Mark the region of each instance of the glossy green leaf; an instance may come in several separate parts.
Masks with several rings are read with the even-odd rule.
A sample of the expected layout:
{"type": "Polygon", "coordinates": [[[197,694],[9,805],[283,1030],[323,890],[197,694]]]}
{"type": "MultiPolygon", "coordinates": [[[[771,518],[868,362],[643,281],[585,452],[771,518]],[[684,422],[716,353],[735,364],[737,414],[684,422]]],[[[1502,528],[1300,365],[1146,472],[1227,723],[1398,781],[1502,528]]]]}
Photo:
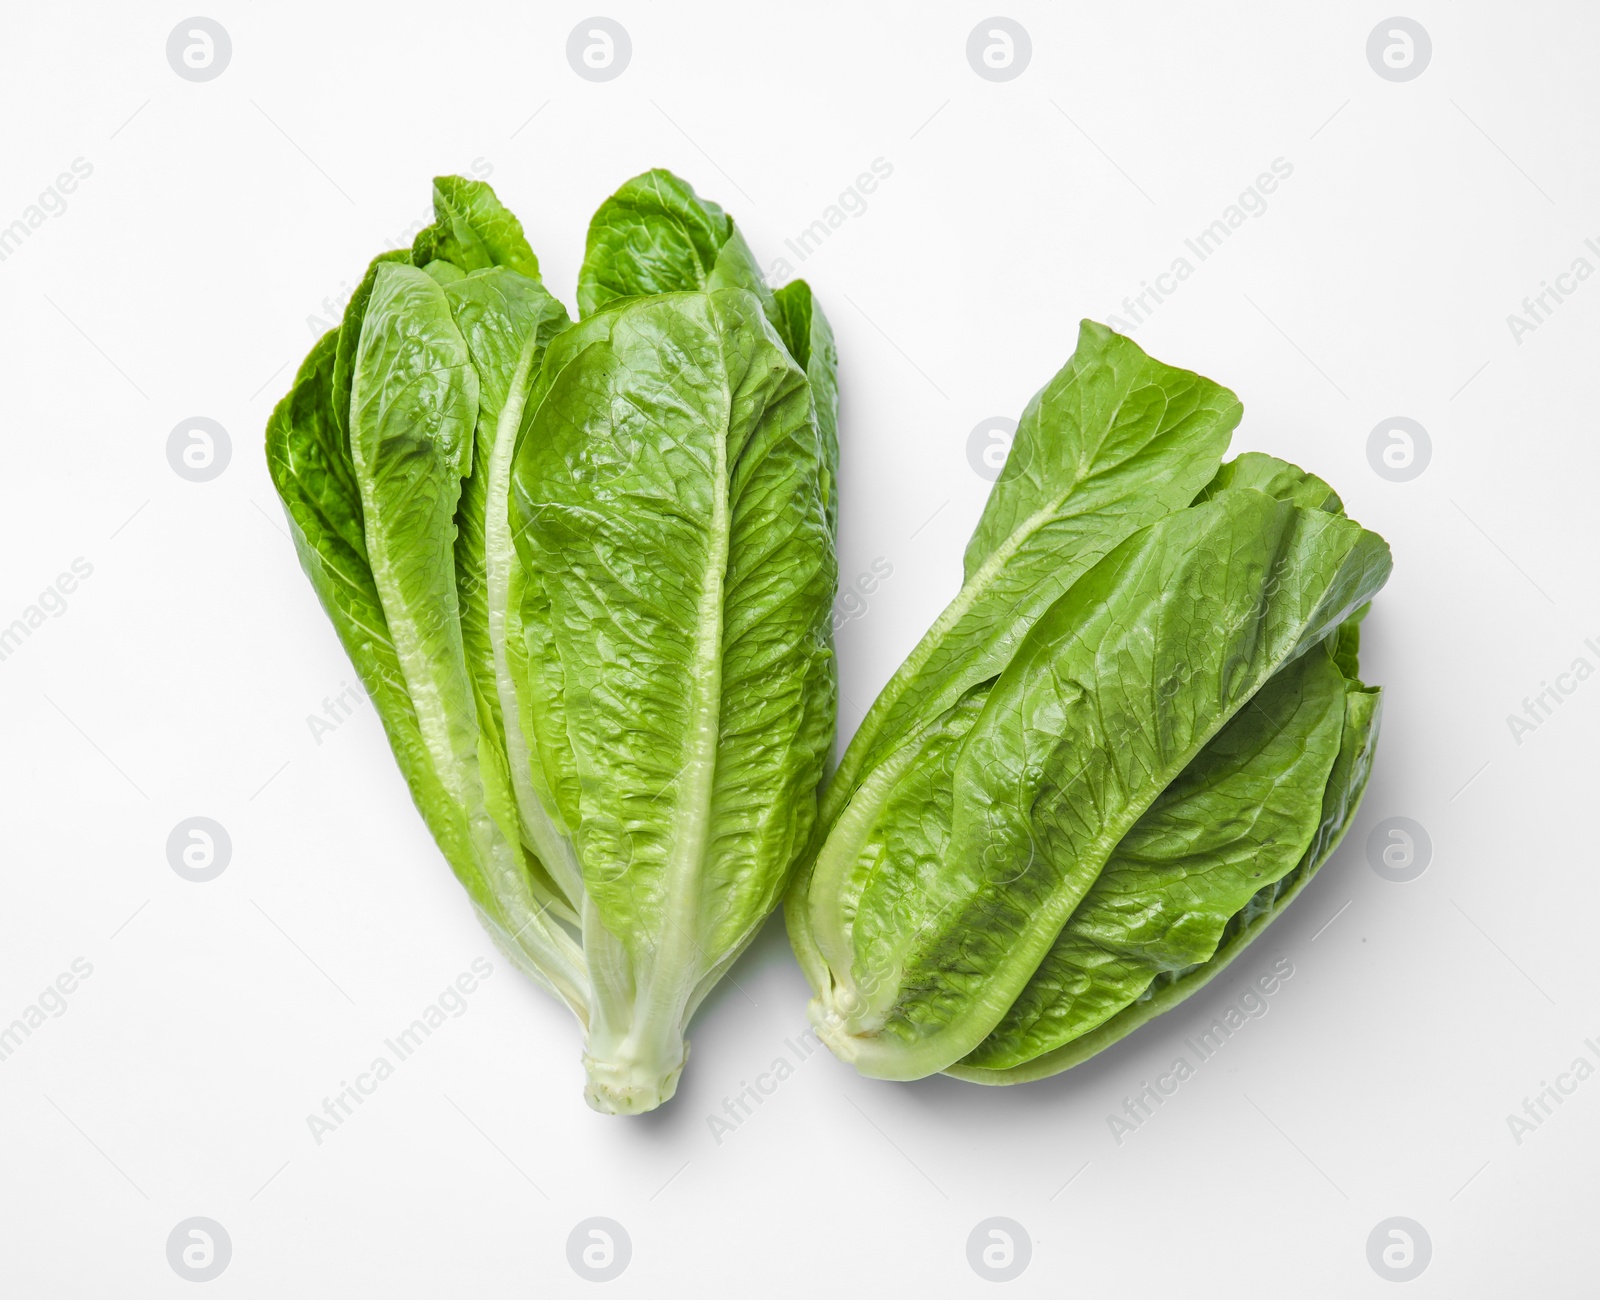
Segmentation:
{"type": "Polygon", "coordinates": [[[458,809],[445,797],[422,737],[367,558],[360,495],[333,399],[337,329],[324,335],[303,364],[288,395],[276,407],[267,426],[267,459],[273,481],[283,502],[298,555],[311,583],[373,702],[405,778],[434,835],[452,857],[463,856],[467,837],[458,809]]]}
{"type": "Polygon", "coordinates": [[[1211,960],[1229,921],[1260,891],[1288,875],[1300,862],[1320,826],[1322,797],[1339,751],[1345,712],[1345,680],[1326,650],[1317,647],[1271,678],[1160,795],[1118,845],[1023,990],[987,1038],[962,1061],[965,1065],[994,1069],[1023,1064],[1087,1033],[1142,996],[1158,976],[1211,960]]]}
{"type": "Polygon", "coordinates": [[[552,903],[559,917],[576,925],[579,895],[564,852],[546,837],[527,778],[527,748],[519,727],[507,728],[503,694],[515,705],[509,665],[497,651],[494,624],[507,618],[516,568],[508,515],[510,465],[528,391],[547,344],[568,323],[565,309],[535,280],[502,266],[455,277],[445,285],[445,299],[479,382],[472,471],[464,482],[456,515],[455,563],[464,657],[471,678],[479,731],[479,758],[488,809],[509,841],[524,840],[530,852],[543,859],[536,869],[562,879],[561,886],[541,875],[535,891],[541,904],[552,903]]]}
{"type": "Polygon", "coordinates": [[[865,770],[974,685],[1002,671],[1039,615],[1099,559],[1136,530],[1190,503],[1215,473],[1241,409],[1233,394],[1203,377],[1156,362],[1131,341],[1093,322],[1084,321],[1074,357],[1029,404],[1020,421],[1009,457],[966,552],[966,579],[961,590],[880,694],[856,733],[825,798],[823,820],[830,825],[865,770]]]}
{"type": "Polygon", "coordinates": [[[408,264],[411,258],[405,250],[394,250],[379,255],[371,262],[346,307],[337,335],[329,399],[332,417],[340,431],[344,461],[348,463],[351,455],[349,441],[351,396],[357,352],[367,307],[379,268],[388,263],[408,264]]]}
{"type": "Polygon", "coordinates": [[[950,816],[927,815],[916,832],[897,822],[880,834],[886,849],[864,871],[845,846],[825,845],[809,887],[810,928],[833,982],[821,990],[818,1016],[829,1045],[867,1074],[909,1079],[951,1066],[981,1043],[1011,1008],[1125,836],[1190,763],[1275,674],[1338,627],[1386,578],[1390,559],[1381,540],[1340,517],[1237,489],[1162,519],[1120,545],[1050,608],[987,694],[952,770],[950,816]]]}
{"type": "Polygon", "coordinates": [[[419,232],[412,246],[411,259],[416,266],[425,268],[435,260],[449,263],[464,273],[502,265],[537,281],[540,267],[517,218],[503,206],[487,182],[455,176],[439,176],[433,182],[434,223],[419,232]]]}
{"type": "Polygon", "coordinates": [[[442,288],[420,269],[385,262],[376,269],[352,368],[350,423],[351,462],[362,506],[366,556],[398,665],[436,782],[442,787],[448,816],[462,827],[445,855],[495,931],[545,951],[544,977],[569,999],[577,997],[569,956],[544,920],[520,849],[490,815],[479,757],[480,727],[464,649],[455,574],[456,513],[463,478],[471,469],[480,384],[442,288]]]}
{"type": "Polygon", "coordinates": [[[807,282],[795,279],[774,292],[774,323],[790,354],[808,377],[814,399],[816,419],[824,450],[823,454],[829,476],[827,491],[830,529],[837,531],[838,498],[837,487],[839,454],[838,431],[839,398],[836,347],[830,325],[807,282]]]}
{"type": "MultiPolygon", "coordinates": [[[[1187,506],[1214,477],[1241,409],[1233,394],[1208,379],[1155,361],[1133,342],[1093,322],[1084,321],[1074,356],[1024,410],[1007,461],[967,551],[967,576],[960,591],[881,692],[860,725],[826,790],[819,821],[818,842],[839,822],[850,799],[876,766],[916,745],[918,732],[937,723],[957,700],[1003,670],[1043,612],[1118,543],[1157,519],[1187,506]]],[[[810,912],[792,904],[785,913],[794,949],[815,985],[826,979],[825,965],[809,932],[810,912]]],[[[804,871],[793,888],[796,904],[808,887],[804,871]]]]}
{"type": "Polygon", "coordinates": [[[1249,488],[1305,507],[1342,515],[1343,507],[1339,497],[1325,481],[1297,466],[1263,453],[1246,452],[1220,466],[1212,480],[1197,497],[1197,501],[1209,500],[1228,488],[1249,488]]]}
{"type": "Polygon", "coordinates": [[[377,707],[417,805],[492,936],[514,962],[568,1003],[584,1027],[590,1104],[614,1113],[649,1109],[671,1096],[685,1056],[684,1025],[773,908],[809,836],[836,711],[830,627],[837,464],[836,354],[826,321],[803,284],[788,288],[781,310],[729,218],[668,172],[631,181],[596,214],[580,293],[590,317],[577,327],[538,281],[538,264],[519,224],[485,183],[446,176],[434,181],[435,220],[407,250],[381,254],[353,293],[341,326],[318,343],[268,427],[268,457],[304,566],[377,707]]]}
{"type": "Polygon", "coordinates": [[[825,507],[827,474],[808,384],[749,291],[723,289],[627,301],[588,318],[557,338],[547,352],[514,467],[512,521],[526,580],[522,611],[530,682],[522,719],[537,738],[543,794],[572,838],[595,921],[614,941],[613,968],[599,973],[590,1042],[592,1080],[618,1104],[682,1066],[682,1024],[714,975],[748,942],[773,906],[811,830],[818,779],[833,732],[834,693],[829,611],[836,574],[825,507]]]}
{"type": "Polygon", "coordinates": [[[987,1068],[976,1063],[980,1053],[975,1053],[945,1072],[973,1082],[995,1085],[1025,1082],[1055,1075],[1098,1054],[1158,1015],[1170,1010],[1218,976],[1294,899],[1336,849],[1353,819],[1371,770],[1381,711],[1381,692],[1348,679],[1344,683],[1344,709],[1340,748],[1321,800],[1319,826],[1298,865],[1281,879],[1260,889],[1230,920],[1214,953],[1205,961],[1157,976],[1140,997],[1095,1028],[1021,1063],[1004,1068],[987,1068]]]}
{"type": "Polygon", "coordinates": [[[776,310],[754,256],[730,217],[716,204],[700,198],[689,184],[667,171],[658,168],[631,179],[601,205],[591,222],[577,288],[580,315],[586,317],[622,298],[664,293],[734,287],[754,292],[770,317],[776,310]]]}

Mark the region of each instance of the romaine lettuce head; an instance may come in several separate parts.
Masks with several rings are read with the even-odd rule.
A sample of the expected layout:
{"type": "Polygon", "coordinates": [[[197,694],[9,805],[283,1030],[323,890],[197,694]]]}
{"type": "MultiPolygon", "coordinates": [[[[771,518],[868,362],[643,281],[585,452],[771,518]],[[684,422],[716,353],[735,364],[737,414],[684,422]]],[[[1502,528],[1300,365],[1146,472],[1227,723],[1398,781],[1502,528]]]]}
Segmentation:
{"type": "Polygon", "coordinates": [[[1085,321],[1075,355],[1023,413],[1010,456],[967,551],[965,585],[872,707],[830,784],[808,863],[785,905],[792,941],[815,992],[810,1014],[828,1046],[868,1076],[908,1080],[941,1071],[984,1083],[1012,1083],[1056,1073],[1094,1054],[1204,984],[1272,920],[1326,859],[1351,821],[1371,767],[1380,695],[1357,679],[1358,622],[1392,565],[1386,543],[1350,520],[1326,482],[1266,455],[1220,461],[1240,409],[1232,394],[1199,376],[1154,362],[1128,339],[1085,321]]]}
{"type": "Polygon", "coordinates": [[[375,703],[415,802],[490,933],[517,964],[569,1006],[586,1030],[587,1100],[602,1112],[643,1112],[670,1098],[685,1060],[687,1020],[774,908],[814,827],[818,785],[833,742],[836,695],[830,613],[835,584],[836,389],[832,335],[803,282],[771,294],[730,219],[668,172],[632,180],[597,212],[580,280],[578,322],[545,289],[521,226],[483,182],[443,176],[433,185],[437,221],[404,250],[374,260],[339,326],[315,345],[267,428],[267,456],[304,568],[375,703]]]}

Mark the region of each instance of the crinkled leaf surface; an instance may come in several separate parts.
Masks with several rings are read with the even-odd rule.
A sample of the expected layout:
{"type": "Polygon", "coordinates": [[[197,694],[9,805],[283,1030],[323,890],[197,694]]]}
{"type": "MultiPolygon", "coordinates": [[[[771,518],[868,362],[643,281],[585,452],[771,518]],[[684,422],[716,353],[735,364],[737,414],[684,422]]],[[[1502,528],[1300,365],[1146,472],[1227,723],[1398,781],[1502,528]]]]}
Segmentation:
{"type": "Polygon", "coordinates": [[[517,218],[501,204],[491,187],[483,181],[455,176],[439,176],[433,180],[433,198],[436,220],[416,236],[410,257],[416,266],[426,268],[433,260],[445,261],[465,273],[502,265],[537,281],[540,267],[517,218]]]}
{"type": "Polygon", "coordinates": [[[591,1103],[604,1110],[646,1110],[671,1096],[683,1058],[686,1019],[771,910],[814,823],[817,782],[832,741],[835,691],[829,620],[836,469],[836,358],[828,325],[803,284],[789,287],[781,310],[731,220],[669,172],[652,172],[624,186],[595,217],[579,295],[591,320],[571,330],[564,309],[538,284],[538,264],[519,223],[484,182],[442,176],[434,182],[435,221],[405,250],[375,258],[351,299],[341,326],[318,343],[268,427],[268,459],[305,567],[377,706],[416,803],[496,940],[517,963],[564,999],[586,1025],[591,1103]],[[512,519],[512,477],[528,510],[512,519]]]}
{"type": "Polygon", "coordinates": [[[700,198],[688,183],[661,168],[631,179],[601,205],[591,222],[578,283],[579,315],[586,317],[619,299],[652,294],[733,287],[747,289],[756,295],[769,315],[774,314],[773,300],[754,257],[734,223],[718,205],[700,198]]]}
{"type": "MultiPolygon", "coordinates": [[[[1210,380],[1156,361],[1131,341],[1093,322],[1084,321],[1074,356],[1024,410],[1009,457],[967,551],[967,577],[959,593],[886,685],[857,730],[824,794],[816,845],[840,820],[848,803],[873,768],[914,745],[919,730],[936,725],[957,699],[1000,674],[1044,611],[1118,543],[1153,521],[1184,507],[1213,479],[1241,411],[1235,395],[1210,380]]],[[[810,933],[811,912],[799,902],[808,887],[802,872],[785,915],[796,954],[816,988],[827,982],[826,966],[810,933]]]]}
{"type": "Polygon", "coordinates": [[[828,503],[830,529],[837,531],[838,496],[837,487],[839,454],[838,429],[839,396],[837,351],[830,325],[807,282],[795,279],[774,292],[774,323],[790,354],[807,374],[814,400],[816,419],[823,446],[823,457],[829,473],[828,503]]]}
{"type": "MultiPolygon", "coordinates": [[[[303,364],[291,390],[274,411],[267,428],[267,462],[289,520],[297,552],[317,594],[377,710],[401,770],[436,839],[452,862],[471,859],[470,841],[461,811],[447,796],[422,735],[367,557],[360,494],[347,452],[345,427],[336,417],[333,370],[339,331],[325,333],[303,364]]],[[[481,906],[488,901],[475,892],[481,906]]]]}
{"type": "Polygon", "coordinates": [[[811,829],[822,764],[833,735],[834,693],[829,612],[836,572],[826,514],[826,468],[806,379],[747,290],[723,289],[627,301],[590,317],[555,339],[546,354],[514,466],[512,523],[527,579],[522,608],[530,679],[524,724],[537,735],[542,790],[575,843],[586,894],[631,964],[630,978],[612,981],[633,1025],[678,1030],[700,980],[748,940],[773,905],[811,829]]]}
{"type": "MultiPolygon", "coordinates": [[[[1339,761],[1349,745],[1347,691],[1365,691],[1354,679],[1360,609],[1318,649],[1295,660],[1269,681],[1167,789],[1119,844],[1105,871],[1073,914],[1043,962],[996,1029],[959,1066],[962,1076],[992,1083],[1019,1074],[1037,1078],[1081,1040],[1099,1042],[1095,1029],[1110,1019],[1142,1023],[1120,1013],[1181,979],[1189,992],[1205,981],[1193,977],[1217,957],[1218,948],[1254,914],[1325,857],[1330,799],[1342,819],[1350,803],[1335,794],[1346,785],[1350,764],[1339,761]]],[[[1209,500],[1228,487],[1250,487],[1307,508],[1343,513],[1338,497],[1322,479],[1266,454],[1246,453],[1224,464],[1198,499],[1209,500]]]]}
{"type": "Polygon", "coordinates": [[[1024,410],[1006,464],[967,550],[965,585],[870,708],[825,796],[823,820],[830,825],[864,771],[919,726],[933,719],[972,686],[1000,672],[1042,612],[1113,547],[1140,528],[1189,503],[1213,477],[1241,411],[1234,394],[1199,375],[1164,365],[1106,327],[1085,320],[1074,356],[1024,410]]]}
{"type": "Polygon", "coordinates": [[[1339,750],[1344,725],[1345,681],[1326,650],[1318,648],[1297,659],[1271,679],[1162,793],[1121,841],[1018,998],[965,1064],[993,1069],[1024,1063],[1090,1031],[1141,996],[1158,975],[1203,963],[1213,956],[1229,921],[1259,892],[1298,866],[1320,824],[1322,797],[1339,750]]]}
{"type": "Polygon", "coordinates": [[[1088,1059],[1196,992],[1223,971],[1300,892],[1337,847],[1354,816],[1369,775],[1377,739],[1381,700],[1381,692],[1346,678],[1341,743],[1320,804],[1320,822],[1299,864],[1281,879],[1260,889],[1228,922],[1215,952],[1203,962],[1159,974],[1140,997],[1093,1029],[1016,1064],[992,1068],[981,1064],[992,1045],[988,1042],[946,1072],[970,1081],[988,1084],[1008,1084],[1048,1077],[1088,1059]]]}
{"type": "Polygon", "coordinates": [[[1295,465],[1263,453],[1246,452],[1221,465],[1213,479],[1197,497],[1198,502],[1208,500],[1229,488],[1250,488],[1298,505],[1338,514],[1344,512],[1340,498],[1325,481],[1295,465]]]}
{"type": "Polygon", "coordinates": [[[835,981],[847,972],[850,987],[823,990],[824,1011],[834,1002],[830,1042],[866,1073],[908,1079],[953,1065],[988,1036],[1018,997],[1122,840],[1155,801],[1276,672],[1318,642],[1367,599],[1388,574],[1388,552],[1381,540],[1339,517],[1240,489],[1166,517],[1123,543],[1049,609],[989,692],[955,762],[950,818],[926,817],[917,832],[928,854],[896,852],[901,826],[882,832],[888,849],[865,877],[824,850],[812,883],[812,906],[834,912],[811,925],[835,981]],[[863,880],[856,898],[841,901],[840,880],[863,880]]]}
{"type": "MultiPolygon", "coordinates": [[[[506,729],[502,690],[508,669],[497,649],[496,624],[504,620],[515,559],[507,513],[511,454],[534,371],[550,339],[568,323],[565,310],[537,281],[517,271],[498,266],[453,277],[444,286],[445,299],[479,381],[472,470],[463,484],[456,516],[455,564],[464,657],[471,678],[479,731],[479,757],[487,806],[506,838],[513,842],[537,838],[524,833],[522,822],[533,815],[528,793],[519,801],[514,773],[526,773],[526,751],[519,728],[506,729]]],[[[575,900],[563,889],[558,916],[575,923],[575,900]]],[[[542,904],[555,898],[556,887],[541,875],[537,892],[542,904]]],[[[544,846],[559,872],[562,856],[546,846],[529,844],[532,854],[544,846]]],[[[428,270],[447,264],[434,260],[428,270]]]]}

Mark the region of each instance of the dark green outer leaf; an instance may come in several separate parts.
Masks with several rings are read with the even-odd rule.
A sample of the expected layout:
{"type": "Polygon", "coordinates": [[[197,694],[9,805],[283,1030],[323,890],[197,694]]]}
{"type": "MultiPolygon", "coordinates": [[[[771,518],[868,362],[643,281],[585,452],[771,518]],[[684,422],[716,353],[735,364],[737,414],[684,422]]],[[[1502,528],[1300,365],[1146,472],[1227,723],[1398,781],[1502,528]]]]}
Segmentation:
{"type": "Polygon", "coordinates": [[[1381,691],[1346,680],[1344,725],[1339,754],[1324,794],[1318,831],[1296,870],[1260,892],[1230,922],[1215,954],[1207,962],[1158,978],[1144,996],[1091,1031],[1033,1059],[1007,1069],[986,1069],[965,1060],[944,1072],[977,1083],[1000,1085],[1026,1082],[1058,1074],[1100,1053],[1150,1020],[1193,995],[1221,973],[1293,901],[1335,851],[1353,822],[1370,773],[1381,719],[1381,691]]]}
{"type": "Polygon", "coordinates": [[[306,358],[288,395],[276,407],[267,427],[267,456],[272,478],[284,504],[300,561],[376,709],[402,773],[433,836],[480,908],[495,915],[495,901],[482,878],[468,866],[476,860],[464,810],[447,796],[423,739],[367,559],[359,495],[345,451],[345,432],[335,416],[333,371],[339,331],[328,331],[306,358]]]}
{"type": "MultiPolygon", "coordinates": [[[[403,275],[413,288],[462,280],[462,270],[435,256],[423,274],[409,270],[410,253],[397,250],[375,258],[346,309],[341,327],[320,341],[268,426],[268,458],[302,562],[380,714],[403,775],[432,833],[487,925],[509,955],[584,1017],[587,1009],[576,946],[545,914],[544,900],[556,902],[540,869],[516,847],[514,814],[482,788],[484,776],[493,784],[496,755],[470,741],[479,712],[471,691],[463,702],[451,687],[452,604],[430,602],[452,584],[452,553],[439,521],[454,535],[448,504],[472,460],[475,373],[463,421],[430,421],[430,394],[451,386],[431,365],[371,364],[373,347],[390,347],[398,358],[432,329],[462,345],[446,313],[391,311],[381,327],[368,331],[368,309],[384,273],[403,275]],[[352,410],[365,364],[367,389],[379,394],[359,469],[352,440],[352,410]],[[364,483],[382,498],[382,509],[369,509],[361,491],[364,483]],[[430,459],[439,460],[444,474],[416,473],[430,459]],[[395,609],[402,611],[403,648],[397,648],[395,609]],[[437,555],[417,564],[431,537],[437,555]],[[386,578],[381,582],[371,569],[375,553],[386,578]]],[[[493,191],[462,182],[492,246],[507,229],[493,230],[493,191]]],[[[535,269],[509,242],[495,255],[535,269]]],[[[420,295],[437,309],[436,286],[420,295]]]]}
{"type": "Polygon", "coordinates": [[[1338,756],[1345,715],[1345,680],[1325,649],[1317,648],[1295,660],[1265,684],[1150,807],[1120,843],[1023,990],[995,1028],[962,1064],[997,1069],[1024,1063],[1090,1031],[1142,996],[1159,975],[1204,963],[1213,956],[1229,922],[1259,892],[1296,868],[1319,829],[1323,793],[1338,756]]]}

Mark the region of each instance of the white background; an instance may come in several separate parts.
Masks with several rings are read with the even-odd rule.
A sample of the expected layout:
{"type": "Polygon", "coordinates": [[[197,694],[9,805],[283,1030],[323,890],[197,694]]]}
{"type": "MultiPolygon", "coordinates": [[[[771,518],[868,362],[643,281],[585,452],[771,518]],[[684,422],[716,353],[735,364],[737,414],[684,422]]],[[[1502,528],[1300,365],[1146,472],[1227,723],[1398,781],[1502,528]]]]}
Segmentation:
{"type": "Polygon", "coordinates": [[[989,1295],[965,1255],[970,1229],[998,1214],[1025,1226],[1033,1257],[1011,1294],[1388,1295],[1365,1254],[1373,1225],[1400,1214],[1425,1226],[1434,1257],[1410,1292],[1433,1297],[1589,1294],[1600,1081],[1589,1080],[1519,1144],[1506,1118],[1596,1041],[1596,681],[1518,744],[1505,719],[1597,639],[1594,395],[1600,284],[1590,280],[1519,343],[1505,318],[1600,236],[1595,8],[1575,3],[1417,5],[1433,62],[1403,85],[1373,72],[1365,43],[1388,10],[1370,5],[1013,4],[1034,48],[1024,75],[999,85],[972,72],[965,41],[989,9],[968,4],[612,5],[634,48],[622,77],[592,85],[567,65],[566,36],[589,11],[566,5],[315,4],[208,8],[234,43],[226,72],[196,85],[167,65],[174,6],[11,5],[0,50],[0,227],[82,157],[93,173],[1,266],[0,624],[9,623],[79,556],[94,572],[0,667],[5,833],[0,905],[0,1022],[9,1022],[78,957],[94,972],[0,1069],[0,1293],[32,1297],[193,1295],[164,1257],[173,1225],[200,1214],[225,1226],[234,1256],[209,1293],[229,1297],[589,1295],[565,1256],[572,1227],[599,1214],[624,1225],[634,1254],[613,1295],[989,1295]],[[584,1108],[575,1023],[496,954],[416,816],[369,708],[316,744],[305,720],[354,676],[294,558],[260,451],[263,424],[324,317],[374,254],[427,215],[429,177],[485,164],[569,304],[589,213],[628,175],[666,165],[729,208],[766,264],[878,157],[893,174],[803,267],[837,332],[843,382],[841,576],[894,569],[840,633],[843,736],[958,584],[960,554],[989,487],[967,461],[967,434],[985,417],[1015,414],[1070,354],[1080,316],[1108,317],[1279,157],[1293,175],[1135,334],[1154,355],[1228,383],[1246,404],[1235,447],[1268,449],[1324,474],[1397,559],[1367,627],[1364,675],[1388,688],[1384,731],[1365,808],[1343,849],[1282,921],[1209,990],[1085,1067],[1024,1088],[869,1082],[820,1052],[719,1143],[707,1121],[803,1027],[806,989],[775,923],[701,1014],[678,1098],[647,1119],[602,1118],[584,1108]],[[1120,1145],[1106,1118],[1279,957],[1295,968],[1269,1007],[1120,1145]],[[453,1019],[320,1146],[305,1120],[478,956],[495,971],[453,1019]],[[1395,885],[1368,868],[1367,833],[1393,814],[1427,827],[1434,856],[1419,880],[1395,885]],[[168,831],[194,814],[226,826],[234,853],[220,879],[195,885],[167,865],[168,831]],[[1429,430],[1433,460],[1412,482],[1386,482],[1367,463],[1368,432],[1398,414],[1429,430]],[[167,464],[169,431],[196,414],[227,428],[233,457],[212,482],[185,482],[167,464]]]}

